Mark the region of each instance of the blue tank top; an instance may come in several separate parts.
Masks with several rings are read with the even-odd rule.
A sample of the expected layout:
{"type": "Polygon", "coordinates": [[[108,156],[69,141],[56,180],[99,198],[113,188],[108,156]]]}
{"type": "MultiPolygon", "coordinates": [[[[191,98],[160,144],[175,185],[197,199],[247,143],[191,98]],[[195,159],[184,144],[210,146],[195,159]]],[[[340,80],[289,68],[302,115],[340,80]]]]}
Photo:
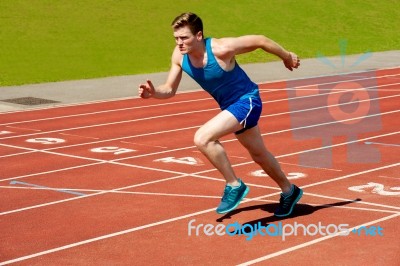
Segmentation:
{"type": "Polygon", "coordinates": [[[240,66],[235,61],[235,67],[230,71],[226,71],[222,69],[216,60],[211,48],[211,38],[204,39],[207,55],[207,64],[202,68],[197,68],[192,65],[187,54],[184,55],[182,65],[182,69],[191,77],[206,91],[216,100],[222,110],[226,109],[227,107],[241,98],[245,97],[258,95],[258,86],[253,82],[250,79],[240,66]]]}

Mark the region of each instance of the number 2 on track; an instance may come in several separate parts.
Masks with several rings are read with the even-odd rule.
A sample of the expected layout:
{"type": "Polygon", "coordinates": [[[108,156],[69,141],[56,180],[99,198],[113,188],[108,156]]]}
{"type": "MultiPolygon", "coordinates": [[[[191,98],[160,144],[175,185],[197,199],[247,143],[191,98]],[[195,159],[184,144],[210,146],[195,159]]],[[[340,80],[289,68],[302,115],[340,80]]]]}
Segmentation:
{"type": "Polygon", "coordinates": [[[365,192],[365,189],[372,189],[372,191],[370,192],[377,194],[385,196],[400,196],[400,187],[390,187],[389,189],[393,191],[386,191],[384,185],[383,185],[379,183],[370,182],[364,185],[354,186],[348,188],[349,190],[357,192],[365,192]]]}

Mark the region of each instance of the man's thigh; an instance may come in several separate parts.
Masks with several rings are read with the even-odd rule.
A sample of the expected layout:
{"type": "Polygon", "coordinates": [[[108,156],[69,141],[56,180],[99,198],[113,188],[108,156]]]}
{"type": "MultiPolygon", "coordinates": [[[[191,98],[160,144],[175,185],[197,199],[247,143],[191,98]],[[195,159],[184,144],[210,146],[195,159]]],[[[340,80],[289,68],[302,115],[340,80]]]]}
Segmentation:
{"type": "Polygon", "coordinates": [[[201,134],[201,135],[213,140],[217,140],[222,137],[228,134],[233,133],[237,131],[242,129],[243,127],[235,117],[233,114],[228,111],[224,110],[204,124],[198,131],[197,134],[201,134]]]}

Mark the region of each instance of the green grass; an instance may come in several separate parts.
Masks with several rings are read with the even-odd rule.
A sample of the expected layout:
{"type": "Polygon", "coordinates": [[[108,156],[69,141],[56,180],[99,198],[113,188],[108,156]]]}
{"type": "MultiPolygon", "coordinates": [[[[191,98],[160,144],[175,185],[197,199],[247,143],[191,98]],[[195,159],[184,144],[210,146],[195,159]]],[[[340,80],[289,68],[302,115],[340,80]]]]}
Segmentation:
{"type": "MultiPolygon", "coordinates": [[[[160,0],[24,0],[0,0],[0,86],[123,75],[158,72],[169,70],[171,52],[174,46],[170,24],[175,16],[186,11],[192,11],[201,16],[205,27],[205,35],[214,37],[235,36],[246,34],[263,34],[275,40],[288,49],[296,52],[303,58],[313,58],[320,52],[327,56],[340,54],[339,41],[343,39],[347,40],[348,45],[346,53],[351,54],[389,50],[398,50],[400,46],[399,30],[400,14],[397,0],[331,0],[314,1],[310,0],[228,0],[211,1],[205,0],[176,0],[172,1],[160,0]]],[[[259,51],[239,56],[239,63],[262,62],[278,59],[259,51]]]]}

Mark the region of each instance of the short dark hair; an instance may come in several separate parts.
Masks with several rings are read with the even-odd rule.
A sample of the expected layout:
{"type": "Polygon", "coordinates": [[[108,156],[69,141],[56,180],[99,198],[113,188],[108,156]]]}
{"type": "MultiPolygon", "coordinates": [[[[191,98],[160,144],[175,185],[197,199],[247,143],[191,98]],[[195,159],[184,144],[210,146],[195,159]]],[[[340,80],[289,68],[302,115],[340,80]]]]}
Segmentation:
{"type": "Polygon", "coordinates": [[[171,25],[173,29],[177,29],[182,27],[187,26],[189,27],[193,35],[197,34],[200,30],[203,34],[203,24],[201,18],[195,14],[190,12],[185,12],[187,13],[183,13],[175,18],[172,23],[171,25]]]}

